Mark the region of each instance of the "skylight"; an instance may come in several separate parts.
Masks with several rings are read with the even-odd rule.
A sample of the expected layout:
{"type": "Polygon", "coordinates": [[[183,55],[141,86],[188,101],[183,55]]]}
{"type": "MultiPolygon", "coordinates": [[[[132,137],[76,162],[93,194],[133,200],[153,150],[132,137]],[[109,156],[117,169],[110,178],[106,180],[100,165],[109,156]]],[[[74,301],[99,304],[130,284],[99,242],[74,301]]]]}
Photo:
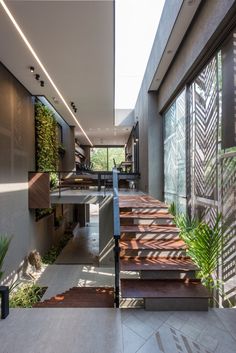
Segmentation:
{"type": "Polygon", "coordinates": [[[165,0],[116,0],[116,41],[115,76],[116,80],[115,91],[115,109],[133,109],[135,104],[142,81],[155,36],[158,27],[159,21],[165,0]]]}

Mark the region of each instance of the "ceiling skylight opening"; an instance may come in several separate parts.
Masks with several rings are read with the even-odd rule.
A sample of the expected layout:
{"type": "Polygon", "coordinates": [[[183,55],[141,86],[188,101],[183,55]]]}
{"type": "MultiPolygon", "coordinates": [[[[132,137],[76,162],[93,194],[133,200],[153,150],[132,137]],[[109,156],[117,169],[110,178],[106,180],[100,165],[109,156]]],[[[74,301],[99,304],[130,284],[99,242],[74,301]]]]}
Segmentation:
{"type": "Polygon", "coordinates": [[[116,47],[115,60],[116,64],[115,73],[115,109],[132,109],[134,108],[145,71],[158,26],[165,0],[116,0],[115,4],[116,8],[116,17],[115,22],[116,26],[115,30],[116,32],[115,37],[116,47]]]}
{"type": "Polygon", "coordinates": [[[4,9],[9,18],[20,35],[22,39],[33,56],[38,63],[42,70],[53,87],[57,93],[57,94],[69,112],[75,122],[75,123],[80,129],[88,141],[91,146],[93,146],[93,144],[79,122],[64,98],[62,94],[59,90],[56,85],[39,58],[32,46],[25,35],[7,6],[3,0],[0,0],[0,3],[4,9]]]}

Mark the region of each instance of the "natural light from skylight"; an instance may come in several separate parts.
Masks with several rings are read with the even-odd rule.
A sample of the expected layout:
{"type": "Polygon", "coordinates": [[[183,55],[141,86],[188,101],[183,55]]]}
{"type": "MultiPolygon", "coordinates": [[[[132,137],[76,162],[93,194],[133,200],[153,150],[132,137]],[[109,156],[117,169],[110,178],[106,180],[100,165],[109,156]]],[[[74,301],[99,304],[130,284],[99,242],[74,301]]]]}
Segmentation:
{"type": "Polygon", "coordinates": [[[163,7],[165,0],[116,0],[116,35],[115,78],[116,82],[115,87],[115,109],[133,109],[135,105],[145,70],[151,50],[157,29],[163,7]]]}

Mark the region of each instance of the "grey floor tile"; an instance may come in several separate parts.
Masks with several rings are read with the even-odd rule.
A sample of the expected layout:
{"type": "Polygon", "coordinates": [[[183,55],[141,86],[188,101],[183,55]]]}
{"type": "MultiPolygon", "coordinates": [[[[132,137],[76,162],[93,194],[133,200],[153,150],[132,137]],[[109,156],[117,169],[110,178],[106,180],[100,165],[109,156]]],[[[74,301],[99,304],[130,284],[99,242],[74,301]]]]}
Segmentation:
{"type": "Polygon", "coordinates": [[[231,334],[234,338],[236,341],[236,309],[234,308],[230,309],[214,309],[214,311],[217,316],[222,323],[224,327],[227,331],[231,333],[231,334]]]}
{"type": "Polygon", "coordinates": [[[108,353],[118,353],[123,353],[121,320],[119,310],[111,309],[86,309],[12,309],[9,317],[5,320],[0,321],[0,353],[56,353],[95,353],[99,352],[108,353]]]}
{"type": "MultiPolygon", "coordinates": [[[[145,343],[137,352],[138,353],[166,353],[158,348],[155,335],[153,334],[145,343]]],[[[175,353],[174,351],[173,353],[175,353]]]]}
{"type": "Polygon", "coordinates": [[[137,352],[140,347],[145,343],[145,339],[136,334],[136,333],[124,325],[122,325],[123,337],[123,341],[124,353],[133,353],[137,352]]]}
{"type": "Polygon", "coordinates": [[[124,323],[124,326],[126,326],[137,334],[141,337],[145,339],[148,339],[154,332],[153,328],[147,323],[145,323],[140,320],[133,315],[134,316],[130,316],[124,323]]]}
{"type": "Polygon", "coordinates": [[[181,327],[180,331],[184,333],[186,335],[192,338],[193,339],[197,339],[199,335],[200,335],[202,331],[197,328],[193,326],[188,322],[186,323],[181,327]]]}
{"type": "Polygon", "coordinates": [[[176,329],[182,329],[180,328],[184,325],[185,321],[184,320],[180,318],[175,316],[176,315],[172,315],[165,321],[165,325],[166,324],[176,329]]]}

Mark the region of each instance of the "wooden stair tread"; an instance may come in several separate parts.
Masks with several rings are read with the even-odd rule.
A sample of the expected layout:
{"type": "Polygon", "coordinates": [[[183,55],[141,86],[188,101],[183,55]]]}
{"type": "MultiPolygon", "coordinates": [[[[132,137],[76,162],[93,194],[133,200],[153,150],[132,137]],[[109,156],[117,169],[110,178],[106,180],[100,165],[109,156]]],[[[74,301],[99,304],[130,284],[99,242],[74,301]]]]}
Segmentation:
{"type": "Polygon", "coordinates": [[[114,287],[74,287],[69,290],[63,293],[57,295],[53,297],[42,302],[36,303],[34,307],[92,307],[114,307],[114,287]]]}
{"type": "Polygon", "coordinates": [[[153,271],[171,271],[169,270],[178,271],[183,271],[185,272],[198,270],[198,267],[194,264],[190,258],[184,257],[144,257],[146,258],[135,256],[133,257],[125,256],[120,258],[120,266],[121,270],[126,271],[141,271],[146,270],[153,271]]]}
{"type": "Polygon", "coordinates": [[[168,239],[160,240],[149,240],[135,239],[136,238],[129,240],[120,240],[120,247],[123,249],[141,249],[160,250],[185,250],[187,246],[183,240],[168,239]]]}
{"type": "Polygon", "coordinates": [[[174,217],[168,213],[161,212],[149,213],[142,213],[128,211],[126,212],[121,212],[120,214],[120,218],[123,219],[160,219],[173,219],[174,217]]]}
{"type": "Polygon", "coordinates": [[[153,280],[131,279],[121,279],[121,289],[122,297],[127,298],[191,298],[209,298],[210,296],[207,290],[201,283],[199,280],[153,280]]]}
{"type": "Polygon", "coordinates": [[[141,233],[178,233],[179,231],[179,229],[174,226],[165,225],[167,226],[159,225],[123,225],[120,227],[121,233],[136,233],[134,232],[141,233]]]}
{"type": "Polygon", "coordinates": [[[153,203],[145,202],[126,202],[120,201],[119,203],[119,207],[122,208],[155,208],[161,208],[168,209],[168,206],[164,204],[160,203],[156,203],[152,202],[153,203]]]}
{"type": "Polygon", "coordinates": [[[136,233],[138,234],[132,233],[122,233],[120,239],[123,240],[129,240],[133,239],[140,240],[165,240],[172,239],[179,240],[180,238],[178,233],[136,233]]]}

